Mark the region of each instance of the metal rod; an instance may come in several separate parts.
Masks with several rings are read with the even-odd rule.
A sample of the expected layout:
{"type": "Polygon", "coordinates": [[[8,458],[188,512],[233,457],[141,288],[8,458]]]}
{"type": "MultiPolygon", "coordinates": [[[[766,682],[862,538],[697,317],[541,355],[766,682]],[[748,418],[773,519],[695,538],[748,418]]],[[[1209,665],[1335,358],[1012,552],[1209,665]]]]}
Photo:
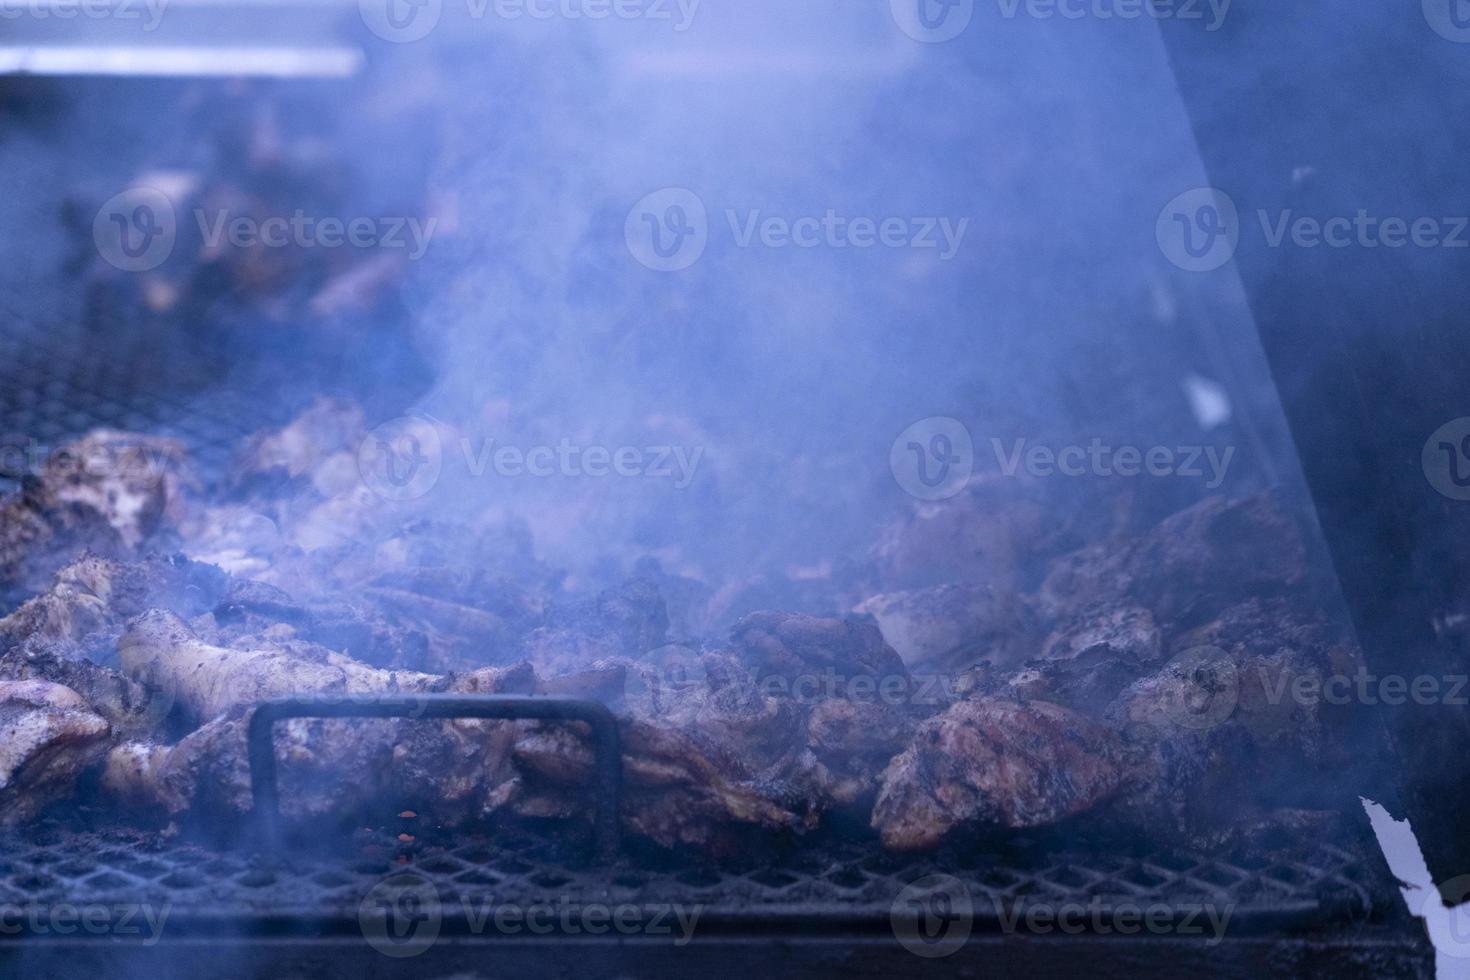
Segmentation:
{"type": "Polygon", "coordinates": [[[598,807],[593,821],[598,857],[610,861],[620,849],[621,745],[616,719],[606,706],[594,701],[564,698],[509,695],[401,694],[391,695],[319,696],[275,699],[258,705],[250,720],[247,735],[253,808],[264,846],[272,848],[279,846],[279,791],[272,733],[275,722],[296,718],[397,718],[430,719],[473,718],[516,720],[582,721],[591,727],[595,745],[595,778],[598,807]]]}

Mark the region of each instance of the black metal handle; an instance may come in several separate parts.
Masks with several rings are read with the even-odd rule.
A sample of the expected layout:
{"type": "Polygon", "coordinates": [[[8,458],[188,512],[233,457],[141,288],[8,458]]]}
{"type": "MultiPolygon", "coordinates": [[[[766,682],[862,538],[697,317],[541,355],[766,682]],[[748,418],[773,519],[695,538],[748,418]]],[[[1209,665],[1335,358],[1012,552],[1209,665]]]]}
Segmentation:
{"type": "Polygon", "coordinates": [[[620,738],[615,716],[603,705],[595,701],[537,696],[448,694],[407,694],[393,695],[319,696],[275,699],[261,703],[250,718],[247,737],[253,807],[265,843],[273,847],[278,842],[279,798],[272,730],[275,722],[295,718],[410,718],[419,719],[476,718],[513,720],[530,719],[586,722],[591,727],[595,742],[598,807],[594,827],[598,855],[610,861],[620,848],[619,813],[622,775],[620,738]]]}

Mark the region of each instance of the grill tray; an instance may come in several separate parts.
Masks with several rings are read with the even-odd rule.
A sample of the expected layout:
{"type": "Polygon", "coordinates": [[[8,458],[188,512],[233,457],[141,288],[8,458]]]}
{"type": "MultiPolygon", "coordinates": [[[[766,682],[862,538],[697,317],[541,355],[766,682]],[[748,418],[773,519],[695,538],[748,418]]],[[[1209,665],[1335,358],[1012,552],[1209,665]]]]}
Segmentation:
{"type": "MultiPolygon", "coordinates": [[[[1181,851],[1070,850],[1016,840],[998,850],[951,850],[917,859],[890,855],[860,843],[829,843],[742,868],[630,861],[601,866],[546,836],[521,832],[401,845],[393,831],[353,840],[353,854],[285,852],[275,858],[130,830],[76,830],[68,826],[0,836],[0,907],[168,904],[167,939],[343,938],[355,956],[365,950],[359,916],[365,900],[387,879],[406,873],[427,884],[445,908],[443,930],[451,934],[469,925],[451,911],[466,901],[507,905],[681,905],[702,907],[698,935],[824,936],[850,944],[863,935],[891,941],[893,908],[909,884],[936,873],[957,879],[971,896],[976,933],[1000,933],[1004,916],[1029,906],[1158,907],[1180,920],[1206,905],[1230,909],[1229,936],[1259,936],[1273,958],[1288,948],[1282,936],[1351,935],[1362,945],[1362,962],[1379,968],[1372,937],[1384,921],[1402,924],[1399,903],[1381,863],[1342,846],[1306,842],[1260,855],[1211,856],[1181,851]]],[[[35,320],[7,302],[0,331],[0,440],[34,440],[50,449],[99,425],[179,437],[206,481],[220,474],[243,435],[292,418],[335,372],[329,363],[287,382],[251,370],[225,332],[179,334],[162,348],[143,323],[35,320]]],[[[410,369],[386,387],[375,377],[366,391],[334,387],[387,415],[402,411],[424,378],[410,369]]],[[[0,936],[0,951],[59,939],[22,932],[0,936]]],[[[744,953],[725,951],[713,975],[732,975],[744,953]]],[[[868,975],[879,961],[843,960],[846,975],[868,975]]],[[[209,945],[198,962],[204,971],[216,965],[209,945]]],[[[1184,971],[1190,954],[1175,951],[1171,962],[1184,971]]],[[[1400,950],[1404,934],[1396,929],[1387,946],[1400,950]]],[[[1078,952],[1058,952],[1075,969],[1078,952]]],[[[919,964],[903,952],[900,967],[919,964]]],[[[1364,976],[1398,971],[1365,968],[1364,976]]],[[[68,960],[78,976],[89,967],[68,960]]],[[[1422,955],[1393,953],[1409,963],[1422,955]]],[[[822,959],[825,975],[838,960],[822,959]]]]}

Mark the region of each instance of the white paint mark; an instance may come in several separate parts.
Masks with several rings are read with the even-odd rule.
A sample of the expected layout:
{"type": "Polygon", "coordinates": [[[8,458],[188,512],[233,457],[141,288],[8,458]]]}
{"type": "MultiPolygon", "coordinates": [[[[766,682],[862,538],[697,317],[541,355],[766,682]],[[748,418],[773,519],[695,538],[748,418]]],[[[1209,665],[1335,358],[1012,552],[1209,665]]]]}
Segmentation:
{"type": "MultiPolygon", "coordinates": [[[[1416,837],[1407,819],[1397,821],[1379,804],[1365,798],[1360,798],[1391,871],[1401,884],[1400,890],[1412,915],[1424,919],[1430,939],[1436,951],[1436,980],[1470,980],[1470,904],[1460,904],[1451,909],[1445,905],[1429,871],[1416,837]]],[[[1470,894],[1470,876],[1460,876],[1444,883],[1447,891],[1455,895],[1470,894]]]]}

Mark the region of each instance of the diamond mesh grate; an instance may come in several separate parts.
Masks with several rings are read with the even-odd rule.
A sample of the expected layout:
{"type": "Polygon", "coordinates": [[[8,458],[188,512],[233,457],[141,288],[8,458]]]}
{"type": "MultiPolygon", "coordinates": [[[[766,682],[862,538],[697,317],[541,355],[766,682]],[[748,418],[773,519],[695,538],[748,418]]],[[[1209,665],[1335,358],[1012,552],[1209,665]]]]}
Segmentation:
{"type": "Polygon", "coordinates": [[[503,904],[656,903],[702,906],[708,916],[802,917],[814,914],[887,917],[897,896],[911,883],[933,873],[951,876],[970,890],[978,917],[988,910],[1067,903],[1176,909],[1228,907],[1235,922],[1284,916],[1310,924],[1368,917],[1375,909],[1373,873],[1353,852],[1328,843],[1256,856],[1213,857],[1175,850],[1137,856],[1051,851],[1025,856],[976,853],[905,859],[856,844],[826,846],[739,870],[699,864],[657,869],[626,862],[604,867],[566,859],[540,837],[515,832],[492,839],[471,836],[449,846],[404,846],[386,832],[361,844],[354,854],[304,856],[290,851],[276,861],[128,831],[5,838],[0,866],[0,904],[169,902],[177,918],[355,919],[365,896],[386,879],[407,872],[428,883],[445,903],[466,900],[503,904]]]}
{"type": "Polygon", "coordinates": [[[210,387],[222,371],[219,351],[209,351],[204,344],[177,343],[167,349],[129,350],[126,334],[95,332],[83,327],[43,327],[34,324],[10,322],[0,329],[0,439],[8,446],[24,448],[37,444],[44,453],[96,427],[106,427],[181,438],[204,473],[217,473],[228,461],[242,437],[266,425],[283,423],[295,407],[278,399],[252,398],[239,391],[210,387]],[[198,395],[209,389],[207,399],[198,395]]]}

